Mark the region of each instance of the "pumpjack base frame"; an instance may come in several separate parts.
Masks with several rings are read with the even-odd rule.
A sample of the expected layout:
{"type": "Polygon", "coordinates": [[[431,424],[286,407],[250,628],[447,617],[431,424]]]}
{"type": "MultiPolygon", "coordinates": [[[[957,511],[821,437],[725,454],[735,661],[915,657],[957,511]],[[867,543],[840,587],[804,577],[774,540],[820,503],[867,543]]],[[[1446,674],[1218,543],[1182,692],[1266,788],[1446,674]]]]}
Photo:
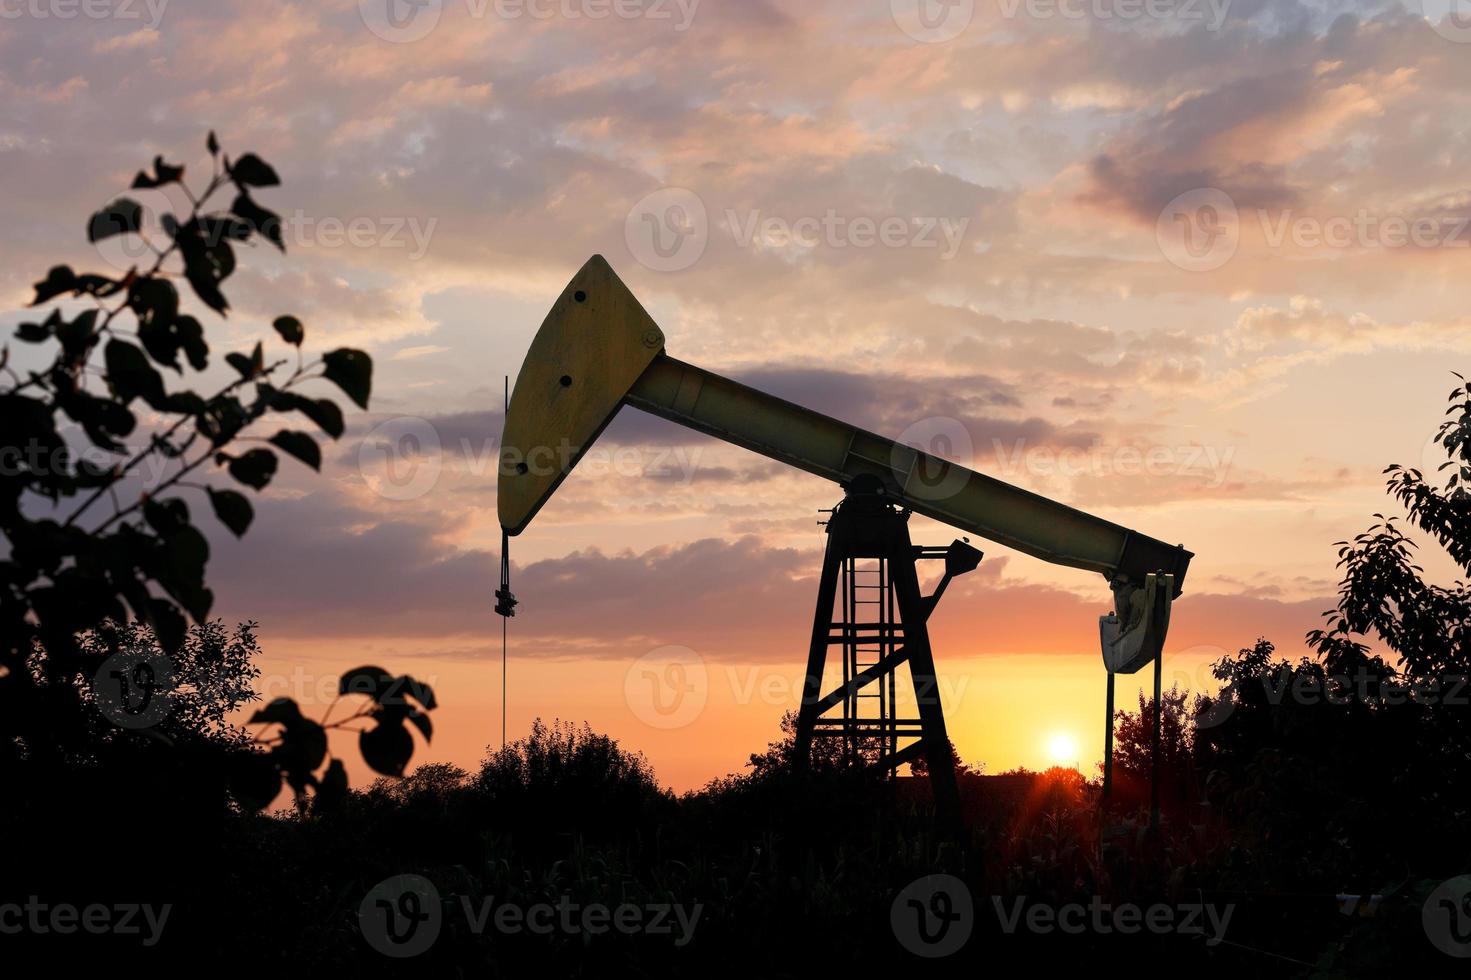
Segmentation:
{"type": "Polygon", "coordinates": [[[845,499],[832,510],[815,611],[795,747],[799,765],[808,762],[814,737],[843,738],[845,755],[890,772],[922,758],[928,771],[938,822],[948,830],[958,831],[961,824],[959,791],[926,622],[952,578],[977,568],[982,553],[961,539],[946,548],[918,547],[911,542],[908,526],[909,511],[897,506],[877,481],[860,478],[845,487],[845,499]],[[895,714],[900,667],[908,665],[918,718],[898,718],[895,714]],[[921,559],[944,559],[945,573],[931,596],[921,594],[916,564],[921,559]],[[842,682],[825,694],[821,691],[826,664],[834,647],[842,651],[842,682]],[[833,618],[840,594],[843,601],[841,618],[833,618]],[[865,715],[864,701],[878,702],[865,715]]]}

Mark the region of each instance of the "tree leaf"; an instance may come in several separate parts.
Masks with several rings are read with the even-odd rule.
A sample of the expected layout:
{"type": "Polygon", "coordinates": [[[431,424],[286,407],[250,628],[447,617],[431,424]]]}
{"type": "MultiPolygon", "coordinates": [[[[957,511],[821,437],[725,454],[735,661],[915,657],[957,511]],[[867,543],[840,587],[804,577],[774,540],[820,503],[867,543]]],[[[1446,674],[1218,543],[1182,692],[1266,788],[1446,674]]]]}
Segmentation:
{"type": "Polygon", "coordinates": [[[143,514],[148,524],[162,537],[166,537],[185,527],[189,527],[190,516],[187,504],[180,498],[164,498],[150,497],[144,501],[143,514]]]}
{"type": "Polygon", "coordinates": [[[178,361],[178,353],[182,349],[194,370],[204,370],[207,365],[208,348],[203,339],[203,329],[193,316],[183,315],[169,320],[153,319],[140,322],[137,331],[144,348],[155,362],[172,368],[182,375],[182,368],[178,361]]]}
{"type": "Polygon", "coordinates": [[[15,336],[22,341],[30,343],[40,343],[52,337],[52,330],[47,324],[23,323],[18,326],[15,336]]]}
{"type": "Polygon", "coordinates": [[[70,267],[63,265],[53,266],[49,271],[46,279],[39,281],[33,284],[37,294],[30,305],[38,305],[64,293],[71,292],[77,288],[78,280],[76,275],[70,267]]]}
{"type": "Polygon", "coordinates": [[[408,721],[414,724],[421,732],[427,742],[432,741],[432,723],[428,715],[418,710],[414,710],[408,714],[408,721]]]}
{"type": "Polygon", "coordinates": [[[278,395],[272,406],[279,411],[299,410],[314,422],[327,434],[335,439],[340,438],[345,430],[343,415],[339,407],[329,399],[313,399],[292,393],[282,393],[278,395]]]}
{"type": "Polygon", "coordinates": [[[136,426],[136,419],[126,407],[111,398],[99,398],[81,391],[58,395],[58,403],[69,416],[80,425],[96,445],[115,452],[122,452],[125,447],[113,437],[125,437],[133,432],[136,426]]]}
{"type": "Polygon", "coordinates": [[[183,165],[175,166],[165,163],[161,155],[154,158],[154,175],[151,176],[140,170],[135,177],[132,185],[134,189],[145,188],[155,188],[166,184],[178,182],[182,179],[185,169],[183,165]]]}
{"type": "Polygon", "coordinates": [[[361,732],[359,739],[360,749],[365,760],[371,768],[384,775],[401,776],[405,767],[413,756],[413,740],[401,723],[381,723],[361,732]]]}
{"type": "Polygon", "coordinates": [[[218,286],[232,273],[235,267],[234,251],[223,237],[213,241],[207,240],[198,221],[192,219],[188,224],[173,231],[174,240],[184,261],[186,278],[200,300],[218,313],[225,314],[229,304],[218,286]]]}
{"type": "Polygon", "coordinates": [[[206,145],[208,152],[213,156],[217,156],[220,148],[217,137],[214,131],[210,130],[208,134],[206,145]]]}
{"type": "Polygon", "coordinates": [[[320,447],[310,435],[297,430],[282,429],[269,440],[272,444],[316,470],[320,471],[321,459],[320,447]]]}
{"type": "Polygon", "coordinates": [[[282,316],[274,319],[273,326],[280,336],[287,342],[299,348],[304,338],[304,329],[298,318],[291,316],[282,316]]]}
{"type": "Polygon", "coordinates": [[[323,761],[328,747],[326,731],[320,724],[313,720],[298,716],[294,721],[287,723],[280,743],[273,753],[282,769],[288,774],[288,779],[295,777],[293,785],[300,789],[300,784],[312,782],[311,773],[323,761]]]}
{"type": "Polygon", "coordinates": [[[230,176],[238,185],[245,186],[265,187],[279,185],[280,181],[278,175],[270,165],[253,153],[247,153],[234,162],[229,169],[230,176]]]}
{"type": "Polygon", "coordinates": [[[231,212],[249,223],[256,233],[274,244],[280,251],[285,252],[285,245],[283,236],[281,219],[273,212],[260,206],[246,193],[242,192],[234,201],[231,208],[231,212]]]}
{"type": "Polygon", "coordinates": [[[105,346],[104,357],[107,380],[119,399],[126,405],[135,397],[141,397],[151,405],[162,405],[165,396],[161,376],[148,362],[142,350],[127,341],[114,338],[105,346]]]}
{"type": "Polygon", "coordinates": [[[229,461],[228,470],[233,477],[242,483],[259,491],[266,487],[276,472],[278,461],[274,453],[266,449],[253,449],[229,461]]]}
{"type": "Polygon", "coordinates": [[[174,332],[192,368],[198,371],[204,370],[208,363],[208,346],[203,337],[203,327],[193,316],[181,315],[175,321],[174,332]]]}
{"type": "Polygon", "coordinates": [[[376,701],[386,692],[391,689],[393,678],[387,671],[375,666],[363,666],[349,670],[340,676],[338,688],[339,695],[354,694],[368,695],[376,701]]]}
{"type": "Polygon", "coordinates": [[[88,241],[94,243],[117,235],[130,232],[136,233],[141,229],[142,208],[136,201],[126,198],[119,198],[101,210],[93,214],[88,224],[88,241]]]}
{"type": "Polygon", "coordinates": [[[371,388],[372,364],[370,356],[362,351],[348,348],[341,348],[324,354],[325,377],[334,383],[360,408],[367,409],[371,388]]]}
{"type": "Polygon", "coordinates": [[[243,536],[253,520],[253,507],[244,495],[236,491],[207,488],[212,507],[218,519],[238,537],[243,536]]]}
{"type": "Polygon", "coordinates": [[[263,352],[261,344],[258,342],[251,355],[247,356],[234,351],[226,355],[226,361],[239,372],[242,378],[249,379],[255,377],[263,371],[263,352]]]}
{"type": "Polygon", "coordinates": [[[47,321],[62,346],[64,354],[69,361],[78,362],[90,351],[95,339],[94,330],[99,313],[96,309],[84,311],[71,321],[62,321],[59,312],[54,311],[47,321]]]}
{"type": "Polygon", "coordinates": [[[437,701],[431,686],[415,679],[405,674],[401,679],[403,687],[407,694],[416,700],[427,710],[434,710],[437,706],[437,701]]]}
{"type": "MultiPolygon", "coordinates": [[[[212,447],[220,447],[232,440],[250,419],[249,414],[239,400],[231,396],[216,396],[207,403],[205,411],[199,415],[196,424],[198,431],[211,441],[212,447]]],[[[219,462],[228,462],[228,456],[219,462]]]]}
{"type": "Polygon", "coordinates": [[[178,314],[179,299],[177,291],[169,280],[155,277],[143,277],[134,280],[129,287],[128,304],[141,323],[158,323],[166,325],[173,323],[178,314]]]}

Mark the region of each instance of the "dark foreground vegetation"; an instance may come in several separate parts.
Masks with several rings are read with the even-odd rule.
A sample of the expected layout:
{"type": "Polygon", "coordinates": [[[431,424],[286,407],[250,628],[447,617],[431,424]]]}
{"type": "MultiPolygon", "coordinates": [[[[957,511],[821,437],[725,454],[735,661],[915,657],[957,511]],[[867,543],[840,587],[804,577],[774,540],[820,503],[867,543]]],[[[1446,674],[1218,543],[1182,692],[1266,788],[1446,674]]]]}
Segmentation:
{"type": "MultiPolygon", "coordinates": [[[[4,829],[11,846],[3,899],[77,904],[153,903],[172,907],[156,945],[145,935],[7,935],[5,947],[58,964],[80,961],[172,970],[203,963],[222,975],[581,976],[785,976],[878,968],[970,973],[1004,964],[1061,969],[1080,960],[1101,968],[1214,976],[1448,975],[1459,964],[1431,944],[1422,909],[1434,888],[1467,867],[1465,783],[1444,783],[1432,771],[1439,722],[1417,707],[1364,720],[1353,707],[1272,704],[1249,694],[1214,728],[1193,729],[1176,700],[1164,823],[1152,832],[1146,812],[1149,716],[1128,716],[1113,803],[1074,770],[962,777],[969,831],[958,843],[933,837],[923,779],[882,782],[830,760],[803,777],[792,772],[789,740],[773,745],[748,771],[681,798],[661,789],[643,758],[584,728],[538,725],[528,738],[488,755],[477,773],[431,763],[398,780],[385,778],[324,808],[262,816],[231,810],[224,781],[138,744],[85,768],[66,795],[7,810],[4,829]],[[922,961],[905,947],[891,920],[896,896],[918,878],[939,873],[960,878],[975,903],[969,942],[946,960],[922,961]],[[428,880],[441,913],[431,945],[410,959],[388,956],[364,907],[373,890],[406,874],[428,880]],[[1175,926],[1133,934],[1006,926],[1019,899],[1025,907],[1166,906],[1175,926]],[[537,933],[524,923],[496,926],[496,909],[569,906],[572,926],[537,933]],[[588,935],[581,909],[637,907],[636,927],[588,935]],[[1228,915],[1223,938],[1206,914],[1187,922],[1197,906],[1228,915]],[[688,929],[672,911],[662,925],[648,909],[682,909],[688,929]]],[[[1224,666],[1252,670],[1271,649],[1262,644],[1224,666]]]]}

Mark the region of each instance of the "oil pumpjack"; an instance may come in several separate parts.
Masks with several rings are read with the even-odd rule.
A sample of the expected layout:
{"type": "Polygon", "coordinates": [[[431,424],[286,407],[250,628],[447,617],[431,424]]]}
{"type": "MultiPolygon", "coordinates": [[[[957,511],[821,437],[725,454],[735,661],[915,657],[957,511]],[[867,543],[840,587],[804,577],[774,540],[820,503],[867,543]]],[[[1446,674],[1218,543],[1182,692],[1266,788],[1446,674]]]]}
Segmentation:
{"type": "MultiPolygon", "coordinates": [[[[563,290],[532,342],[509,399],[501,447],[497,507],[504,540],[523,531],[623,405],[631,406],[840,484],[845,496],[831,512],[796,733],[798,761],[805,760],[814,737],[840,737],[846,750],[890,771],[924,756],[939,818],[953,825],[959,821],[959,797],[926,621],[951,580],[978,567],[982,554],[964,539],[940,548],[913,545],[907,521],[913,512],[1050,562],[1101,573],[1112,587],[1114,612],[1099,618],[1103,660],[1110,674],[1135,672],[1161,655],[1172,600],[1179,596],[1192,553],[675,359],[665,352],[665,335],[601,256],[594,255],[563,290]],[[901,666],[908,666],[918,718],[896,717],[901,666]],[[916,562],[942,559],[945,571],[932,595],[922,595],[916,562]],[[824,694],[823,680],[830,649],[840,649],[842,681],[824,694]]],[[[497,612],[514,614],[504,558],[497,612]]]]}

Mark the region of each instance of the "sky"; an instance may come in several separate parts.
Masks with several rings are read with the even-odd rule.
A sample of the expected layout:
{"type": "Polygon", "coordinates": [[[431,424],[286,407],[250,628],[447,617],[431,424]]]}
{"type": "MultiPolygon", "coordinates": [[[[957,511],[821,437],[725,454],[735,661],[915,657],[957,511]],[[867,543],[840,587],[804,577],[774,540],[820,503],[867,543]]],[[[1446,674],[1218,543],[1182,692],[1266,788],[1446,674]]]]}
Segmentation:
{"type": "MultiPolygon", "coordinates": [[[[7,335],[49,265],[118,272],[130,265],[127,241],[89,247],[85,221],[158,154],[207,180],[210,129],[230,154],[259,153],[283,179],[257,197],[285,217],[286,254],[250,249],[227,286],[229,319],[201,313],[215,350],[248,349],[285,312],[304,321],[308,348],[361,347],[375,358],[373,399],[315,474],[287,462],[238,543],[207,517],[218,615],[260,622],[264,695],[294,697],[319,716],[342,669],[370,662],[435,684],[435,738],[414,759],[474,765],[502,737],[501,623],[492,610],[500,557],[495,474],[503,389],[553,300],[590,254],[603,253],[663,329],[671,354],[1195,551],[1166,647],[1164,684],[1210,689],[1209,663],[1266,635],[1291,657],[1334,600],[1336,548],[1385,510],[1383,466],[1426,462],[1454,370],[1467,368],[1471,187],[1464,173],[1471,87],[1471,21],[1444,1],[1314,3],[1297,0],[442,0],[0,0],[1,319],[7,335]]],[[[796,703],[833,485],[626,409],[511,551],[521,609],[510,623],[506,732],[522,736],[536,717],[585,722],[646,753],[663,782],[682,791],[741,768],[796,703]]],[[[962,758],[996,771],[1061,763],[1092,769],[1102,755],[1104,682],[1095,621],[1111,601],[1104,579],[980,543],[983,565],[948,592],[931,622],[950,731],[962,758]]],[[[945,545],[955,532],[916,517],[915,541],[945,545]]],[[[152,220],[175,204],[165,192],[133,192],[152,220]]],[[[1132,707],[1148,673],[1119,679],[1121,705],[1132,707]]],[[[1425,555],[1431,575],[1450,578],[1450,564],[1425,555]]]]}

